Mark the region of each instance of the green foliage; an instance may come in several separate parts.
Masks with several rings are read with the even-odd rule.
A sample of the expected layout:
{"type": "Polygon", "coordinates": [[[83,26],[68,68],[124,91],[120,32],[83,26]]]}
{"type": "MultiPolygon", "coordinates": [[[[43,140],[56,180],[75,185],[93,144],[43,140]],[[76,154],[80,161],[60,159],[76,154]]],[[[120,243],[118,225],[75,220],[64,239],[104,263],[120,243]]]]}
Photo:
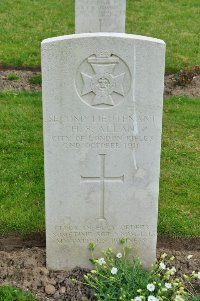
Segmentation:
{"type": "MultiPolygon", "coordinates": [[[[63,35],[74,33],[74,0],[61,0],[57,1],[47,0],[0,0],[0,64],[22,66],[40,66],[40,43],[43,39],[63,35]]],[[[175,1],[169,0],[145,0],[139,1],[127,0],[127,11],[126,32],[140,35],[151,36],[162,39],[166,42],[167,47],[166,66],[167,71],[176,71],[199,64],[200,60],[199,43],[200,43],[199,32],[199,0],[179,0],[175,1]]]]}
{"type": "Polygon", "coordinates": [[[17,74],[13,73],[10,73],[7,77],[8,80],[19,80],[20,78],[17,74]]]}
{"type": "Polygon", "coordinates": [[[122,252],[116,253],[110,248],[102,252],[103,257],[97,259],[94,255],[94,248],[90,248],[91,254],[91,261],[94,267],[95,268],[84,276],[85,281],[84,284],[94,289],[96,300],[101,301],[121,300],[122,301],[189,301],[196,293],[190,284],[193,279],[199,278],[198,274],[194,272],[190,276],[184,275],[180,278],[177,277],[175,268],[173,265],[174,257],[168,257],[167,254],[163,254],[159,260],[155,263],[149,271],[144,270],[140,261],[129,255],[131,248],[127,244],[127,238],[122,244],[122,252]],[[190,286],[190,290],[186,287],[190,286]]]}
{"type": "Polygon", "coordinates": [[[18,289],[10,286],[1,286],[0,289],[0,301],[37,301],[35,297],[30,293],[25,293],[18,289]]]}
{"type": "Polygon", "coordinates": [[[193,301],[200,301],[200,295],[198,296],[194,296],[192,300],[193,301]]]}
{"type": "Polygon", "coordinates": [[[42,78],[41,74],[37,74],[37,75],[32,76],[29,80],[30,83],[36,85],[41,85],[42,83],[42,78]]]}

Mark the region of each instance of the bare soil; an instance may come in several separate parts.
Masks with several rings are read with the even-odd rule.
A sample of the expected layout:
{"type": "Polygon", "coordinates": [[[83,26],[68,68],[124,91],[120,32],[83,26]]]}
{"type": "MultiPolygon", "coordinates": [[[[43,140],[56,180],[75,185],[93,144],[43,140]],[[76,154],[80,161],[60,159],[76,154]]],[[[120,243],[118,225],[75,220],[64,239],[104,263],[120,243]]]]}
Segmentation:
{"type": "MultiPolygon", "coordinates": [[[[73,270],[68,272],[61,271],[57,272],[50,271],[46,268],[45,241],[45,237],[44,233],[36,233],[24,237],[19,235],[13,234],[0,237],[0,285],[6,285],[8,284],[16,286],[26,291],[28,290],[35,294],[39,301],[53,301],[57,300],[74,301],[81,301],[94,300],[91,289],[79,284],[73,282],[72,279],[75,278],[81,281],[86,271],[77,267],[73,270]]],[[[190,274],[193,270],[200,271],[200,238],[181,238],[159,237],[157,252],[158,257],[165,252],[176,257],[175,264],[179,275],[184,274],[190,274]],[[187,258],[188,255],[194,255],[189,261],[187,258]]],[[[198,293],[200,293],[200,283],[196,282],[194,284],[198,293]]]]}
{"type": "MultiPolygon", "coordinates": [[[[28,68],[19,70],[10,68],[4,68],[0,65],[0,90],[3,91],[41,91],[41,85],[35,84],[30,84],[30,78],[35,75],[41,74],[40,70],[36,68],[28,68]],[[13,73],[17,75],[21,79],[15,80],[8,80],[8,76],[13,73]]],[[[176,76],[175,74],[165,75],[165,89],[164,93],[165,97],[172,96],[186,96],[198,98],[200,97],[200,76],[194,76],[190,82],[183,85],[178,84],[176,80],[175,81],[176,76]]]]}
{"type": "Polygon", "coordinates": [[[30,80],[33,76],[41,74],[41,72],[40,71],[24,70],[0,70],[0,91],[41,91],[41,85],[37,84],[32,84],[31,85],[30,80]],[[9,80],[8,77],[10,74],[14,74],[18,76],[20,78],[16,80],[9,80]]]}
{"type": "Polygon", "coordinates": [[[185,85],[179,85],[175,80],[175,74],[170,74],[172,75],[166,75],[165,78],[165,88],[164,93],[165,97],[174,96],[186,96],[194,98],[199,98],[200,96],[200,76],[194,76],[190,83],[186,83],[185,85]]]}

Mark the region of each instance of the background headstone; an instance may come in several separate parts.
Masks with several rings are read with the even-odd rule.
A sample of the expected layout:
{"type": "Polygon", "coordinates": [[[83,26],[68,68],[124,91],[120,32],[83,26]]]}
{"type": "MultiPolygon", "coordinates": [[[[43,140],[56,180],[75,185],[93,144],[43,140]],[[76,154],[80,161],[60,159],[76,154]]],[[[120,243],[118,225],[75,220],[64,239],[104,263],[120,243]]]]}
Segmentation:
{"type": "Polygon", "coordinates": [[[126,0],[75,0],[75,33],[104,32],[125,32],[125,27],[126,5],[126,0]]]}
{"type": "Polygon", "coordinates": [[[44,40],[42,44],[43,104],[44,126],[46,222],[47,244],[47,266],[52,269],[69,269],[77,266],[88,267],[89,261],[88,244],[93,240],[97,245],[99,251],[111,246],[119,252],[118,240],[126,235],[133,246],[133,253],[141,258],[145,267],[149,267],[156,257],[157,219],[161,141],[162,121],[162,111],[164,76],[164,60],[165,46],[163,41],[140,36],[112,33],[86,34],[72,35],[44,40]]]}

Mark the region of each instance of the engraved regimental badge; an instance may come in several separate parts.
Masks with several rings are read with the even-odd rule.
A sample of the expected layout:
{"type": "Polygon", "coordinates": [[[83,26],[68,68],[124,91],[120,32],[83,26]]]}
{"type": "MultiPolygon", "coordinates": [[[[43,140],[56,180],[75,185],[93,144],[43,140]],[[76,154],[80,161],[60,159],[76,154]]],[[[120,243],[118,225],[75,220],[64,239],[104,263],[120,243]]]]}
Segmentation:
{"type": "Polygon", "coordinates": [[[129,68],[123,60],[107,51],[102,51],[85,59],[79,67],[77,74],[76,83],[77,91],[82,101],[88,105],[98,109],[99,108],[111,108],[121,103],[125,98],[130,88],[131,84],[131,76],[129,68]]]}

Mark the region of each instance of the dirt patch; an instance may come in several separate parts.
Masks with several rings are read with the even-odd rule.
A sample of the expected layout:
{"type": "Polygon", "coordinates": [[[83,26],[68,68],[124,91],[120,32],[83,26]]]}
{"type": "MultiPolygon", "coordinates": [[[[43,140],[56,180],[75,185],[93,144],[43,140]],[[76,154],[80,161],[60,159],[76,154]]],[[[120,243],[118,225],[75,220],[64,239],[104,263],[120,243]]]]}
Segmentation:
{"type": "MultiPolygon", "coordinates": [[[[46,256],[44,248],[32,248],[26,249],[8,252],[0,251],[0,265],[1,269],[0,280],[0,285],[6,285],[8,284],[16,286],[26,291],[29,290],[36,295],[39,301],[71,300],[81,301],[94,300],[92,293],[92,290],[80,284],[76,284],[72,281],[73,277],[79,280],[83,280],[83,276],[86,272],[86,270],[76,268],[69,272],[52,272],[45,268],[45,258],[46,256]]],[[[163,248],[158,248],[158,255],[164,252],[170,255],[173,254],[176,258],[175,265],[179,275],[183,273],[189,273],[200,268],[200,251],[180,251],[163,248]],[[188,255],[194,255],[189,261],[187,258],[188,255]]],[[[196,289],[200,291],[199,283],[195,282],[196,289]]]]}
{"type": "Polygon", "coordinates": [[[90,289],[88,289],[79,284],[74,284],[72,280],[74,278],[81,280],[83,280],[83,275],[85,271],[77,268],[69,272],[53,272],[46,269],[45,262],[45,258],[46,256],[44,248],[30,248],[32,249],[27,249],[9,252],[0,251],[0,265],[1,269],[0,280],[0,285],[8,285],[8,284],[16,286],[26,291],[28,290],[35,294],[40,301],[67,300],[92,300],[92,295],[90,289]]]}
{"type": "Polygon", "coordinates": [[[157,245],[158,249],[167,249],[181,251],[196,251],[200,253],[200,237],[186,237],[188,238],[182,237],[158,236],[158,238],[157,245]]]}
{"type": "MultiPolygon", "coordinates": [[[[81,281],[83,280],[83,276],[86,272],[84,269],[77,268],[69,272],[53,272],[46,269],[46,259],[45,248],[40,248],[37,246],[45,246],[45,233],[34,233],[24,236],[16,234],[5,235],[0,237],[0,265],[1,269],[0,280],[0,285],[10,284],[18,287],[24,290],[29,290],[37,296],[39,301],[68,300],[84,301],[93,300],[92,290],[80,284],[76,284],[71,280],[75,278],[81,281]]],[[[165,252],[176,257],[175,265],[179,275],[184,273],[188,274],[194,270],[200,270],[200,238],[177,238],[158,236],[158,242],[157,255],[160,256],[160,254],[165,252]],[[187,258],[188,255],[194,255],[189,261],[187,258]]],[[[200,285],[196,281],[195,285],[200,294],[200,285]]]]}
{"type": "Polygon", "coordinates": [[[22,70],[10,70],[2,71],[1,69],[0,74],[0,91],[41,91],[41,85],[39,84],[32,84],[30,81],[33,76],[36,76],[41,74],[42,73],[38,71],[22,70]],[[10,80],[8,76],[14,75],[19,79],[10,80]]]}
{"type": "MultiPolygon", "coordinates": [[[[24,248],[41,247],[45,247],[46,245],[45,236],[45,232],[35,232],[37,233],[33,233],[24,235],[16,233],[4,234],[6,235],[0,235],[0,251],[13,251],[24,248]]],[[[158,236],[157,245],[159,250],[163,248],[175,250],[180,251],[196,251],[200,252],[200,237],[178,237],[158,236]]]]}
{"type": "Polygon", "coordinates": [[[45,234],[44,232],[40,232],[38,233],[33,233],[26,235],[22,235],[14,233],[13,233],[6,235],[0,235],[0,251],[12,251],[24,248],[41,247],[45,247],[46,245],[45,238],[45,234]]]}
{"type": "Polygon", "coordinates": [[[1,63],[0,67],[0,71],[5,71],[10,70],[12,71],[15,70],[13,71],[17,70],[28,71],[37,72],[41,72],[41,67],[25,66],[20,66],[6,65],[2,65],[1,63]]]}
{"type": "Polygon", "coordinates": [[[170,96],[186,96],[190,97],[199,98],[200,96],[200,76],[194,76],[190,83],[183,85],[179,85],[175,80],[175,75],[173,74],[171,75],[166,75],[165,78],[165,89],[164,93],[165,97],[170,96]]]}
{"type": "MultiPolygon", "coordinates": [[[[36,75],[40,75],[41,73],[38,68],[25,68],[20,70],[16,69],[12,69],[12,67],[8,67],[0,66],[0,90],[9,91],[20,91],[18,90],[27,91],[41,91],[41,85],[35,84],[31,84],[30,81],[31,78],[36,75]],[[9,80],[8,78],[10,74],[14,74],[20,78],[17,80],[9,80]]],[[[184,85],[180,85],[176,78],[175,74],[165,75],[165,89],[164,93],[165,97],[172,96],[186,96],[198,98],[200,97],[200,76],[194,76],[189,82],[184,85]]]]}

